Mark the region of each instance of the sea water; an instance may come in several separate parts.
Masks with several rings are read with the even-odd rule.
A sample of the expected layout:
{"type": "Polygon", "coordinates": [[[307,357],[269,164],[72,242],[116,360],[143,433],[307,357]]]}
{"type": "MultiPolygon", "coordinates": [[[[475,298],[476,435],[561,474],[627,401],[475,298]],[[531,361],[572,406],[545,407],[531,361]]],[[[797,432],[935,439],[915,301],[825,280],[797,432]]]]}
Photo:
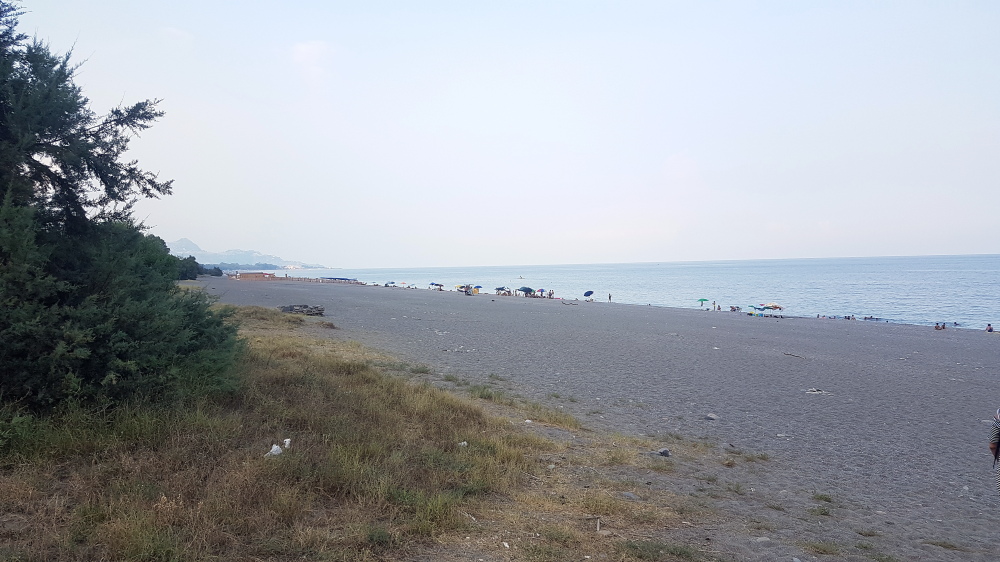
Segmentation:
{"type": "Polygon", "coordinates": [[[706,309],[714,302],[727,312],[732,305],[751,312],[751,307],[773,302],[784,307],[782,315],[875,318],[885,321],[912,324],[957,323],[963,328],[984,329],[988,322],[1000,327],[1000,255],[804,259],[529,266],[491,266],[447,268],[280,270],[275,274],[305,277],[347,277],[371,284],[429,288],[431,283],[442,283],[446,291],[467,283],[484,287],[479,291],[492,294],[499,287],[553,290],[556,297],[583,300],[585,291],[594,291],[592,299],[629,304],[706,309]]]}

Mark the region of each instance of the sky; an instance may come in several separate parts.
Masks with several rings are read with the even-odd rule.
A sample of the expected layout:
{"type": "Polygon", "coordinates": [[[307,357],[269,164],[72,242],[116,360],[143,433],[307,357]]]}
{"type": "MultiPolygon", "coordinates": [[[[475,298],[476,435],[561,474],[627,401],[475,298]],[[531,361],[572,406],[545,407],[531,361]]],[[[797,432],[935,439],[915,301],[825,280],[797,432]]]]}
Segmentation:
{"type": "Polygon", "coordinates": [[[76,79],[97,113],[146,99],[159,99],[166,116],[133,142],[129,157],[174,183],[173,195],[137,204],[136,216],[167,242],[187,237],[206,251],[254,250],[292,260],[349,268],[652,262],[862,256],[1000,253],[1000,2],[709,1],[391,2],[178,0],[167,2],[25,0],[20,29],[81,64],[76,79]]]}

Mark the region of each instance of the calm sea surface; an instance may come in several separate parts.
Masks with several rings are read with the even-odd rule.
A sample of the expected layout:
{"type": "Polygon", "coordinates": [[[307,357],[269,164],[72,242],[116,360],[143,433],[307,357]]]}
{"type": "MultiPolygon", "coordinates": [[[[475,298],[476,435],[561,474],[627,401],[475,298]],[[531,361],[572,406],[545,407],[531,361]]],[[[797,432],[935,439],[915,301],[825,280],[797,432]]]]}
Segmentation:
{"type": "Polygon", "coordinates": [[[982,329],[989,323],[1000,326],[1000,255],[808,259],[534,266],[489,266],[464,268],[281,270],[275,274],[308,277],[348,277],[371,284],[404,283],[426,290],[431,283],[442,283],[447,291],[465,282],[483,286],[482,292],[493,292],[496,287],[553,289],[556,297],[583,299],[584,291],[595,290],[594,299],[607,302],[609,292],[615,302],[644,305],[699,308],[698,298],[717,302],[726,310],[735,305],[749,312],[751,305],[775,302],[785,307],[784,314],[796,316],[856,316],[859,321],[868,315],[892,322],[914,324],[957,323],[964,328],[982,329]]]}

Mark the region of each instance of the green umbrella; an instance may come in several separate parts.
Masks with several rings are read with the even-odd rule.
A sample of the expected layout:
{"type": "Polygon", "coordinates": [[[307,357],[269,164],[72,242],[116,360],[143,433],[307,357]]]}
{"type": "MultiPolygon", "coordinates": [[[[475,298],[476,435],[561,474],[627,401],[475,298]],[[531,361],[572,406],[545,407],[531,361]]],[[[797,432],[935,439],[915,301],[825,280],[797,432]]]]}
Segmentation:
{"type": "Polygon", "coordinates": [[[698,302],[701,303],[707,302],[710,299],[700,298],[702,299],[698,299],[698,302]]]}

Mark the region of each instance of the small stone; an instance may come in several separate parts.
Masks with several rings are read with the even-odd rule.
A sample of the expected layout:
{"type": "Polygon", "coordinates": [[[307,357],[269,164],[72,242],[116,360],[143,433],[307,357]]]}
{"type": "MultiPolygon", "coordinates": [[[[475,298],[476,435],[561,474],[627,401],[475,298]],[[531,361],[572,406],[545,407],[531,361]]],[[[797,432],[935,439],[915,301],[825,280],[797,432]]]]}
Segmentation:
{"type": "Polygon", "coordinates": [[[468,445],[467,441],[463,441],[457,444],[459,445],[457,446],[462,447],[467,447],[468,445]]]}
{"type": "Polygon", "coordinates": [[[555,465],[553,464],[549,464],[547,468],[550,469],[550,470],[555,468],[555,465]]]}
{"type": "Polygon", "coordinates": [[[524,423],[529,424],[533,423],[532,420],[528,419],[527,418],[524,422],[524,423]]]}
{"type": "Polygon", "coordinates": [[[761,543],[765,542],[769,542],[771,540],[767,537],[758,537],[753,539],[755,543],[756,542],[761,543]]]}
{"type": "Polygon", "coordinates": [[[662,448],[657,451],[657,453],[661,456],[666,457],[670,457],[671,453],[669,449],[667,448],[662,448]]]}
{"type": "Polygon", "coordinates": [[[603,537],[606,537],[611,535],[612,534],[611,531],[605,530],[599,530],[601,531],[597,531],[597,534],[603,537]]]}
{"type": "Polygon", "coordinates": [[[625,498],[634,501],[640,501],[640,497],[635,494],[630,492],[623,492],[622,495],[625,498]]]}
{"type": "Polygon", "coordinates": [[[719,416],[713,413],[710,413],[706,415],[704,419],[714,421],[719,419],[719,416]]]}

